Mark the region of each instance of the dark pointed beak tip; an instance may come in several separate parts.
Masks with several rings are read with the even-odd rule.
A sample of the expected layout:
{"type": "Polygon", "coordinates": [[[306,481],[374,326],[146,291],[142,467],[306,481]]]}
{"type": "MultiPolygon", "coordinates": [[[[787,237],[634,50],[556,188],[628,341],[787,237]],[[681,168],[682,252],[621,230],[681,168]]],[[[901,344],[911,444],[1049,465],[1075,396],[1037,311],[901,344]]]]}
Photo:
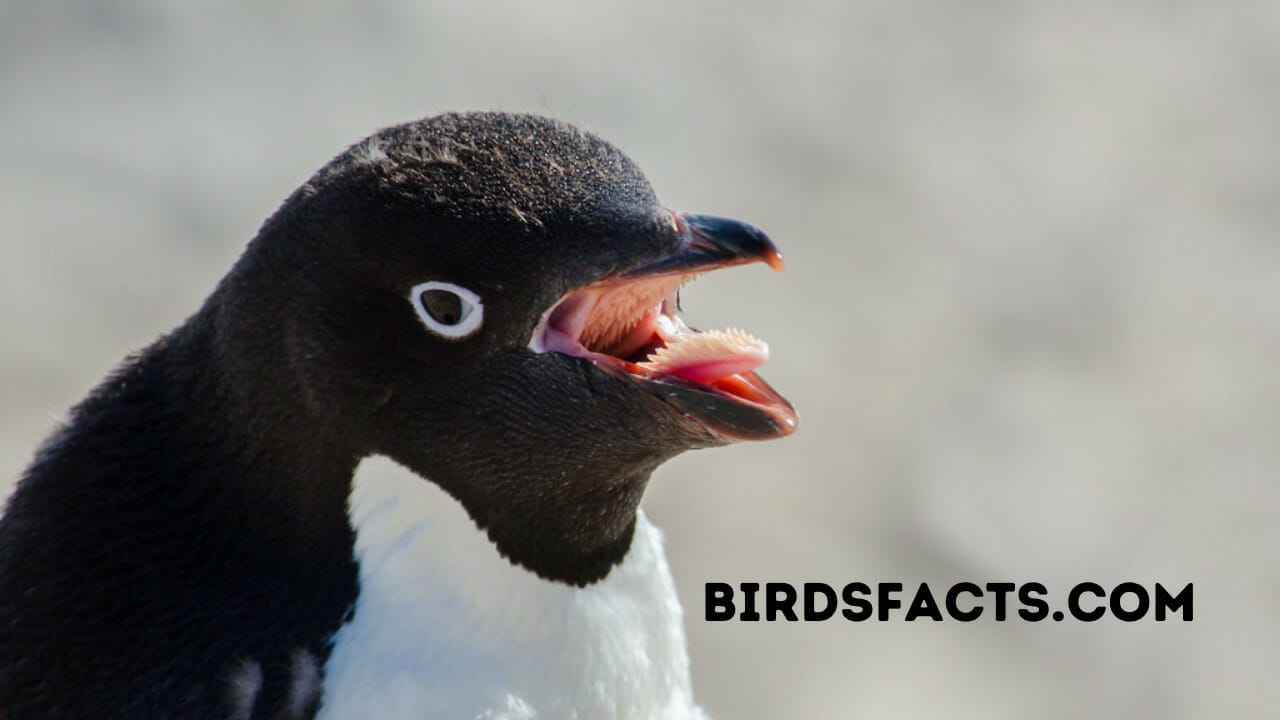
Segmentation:
{"type": "Polygon", "coordinates": [[[670,212],[671,222],[677,241],[675,245],[669,248],[666,255],[622,273],[622,278],[662,274],[697,272],[762,261],[775,271],[784,271],[783,256],[771,239],[760,229],[748,223],[728,218],[679,212],[670,212]]]}
{"type": "Polygon", "coordinates": [[[760,260],[776,270],[782,269],[782,254],[765,232],[752,224],[729,218],[708,215],[677,213],[677,226],[684,225],[691,236],[692,245],[745,261],[760,260]]]}

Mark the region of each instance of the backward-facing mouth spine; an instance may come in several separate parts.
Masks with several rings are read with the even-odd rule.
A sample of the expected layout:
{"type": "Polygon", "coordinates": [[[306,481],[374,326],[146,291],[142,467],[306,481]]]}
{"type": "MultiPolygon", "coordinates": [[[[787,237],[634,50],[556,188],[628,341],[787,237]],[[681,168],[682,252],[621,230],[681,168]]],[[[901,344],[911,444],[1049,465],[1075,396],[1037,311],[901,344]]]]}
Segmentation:
{"type": "Polygon", "coordinates": [[[724,218],[672,212],[672,225],[682,238],[681,248],[669,255],[597,281],[567,294],[544,313],[528,345],[536,353],[555,352],[589,361],[603,370],[620,373],[635,380],[714,434],[729,439],[766,439],[788,435],[799,426],[794,407],[753,372],[768,359],[768,344],[744,331],[735,329],[700,332],[688,327],[680,316],[677,293],[682,286],[704,272],[760,261],[781,272],[782,255],[765,233],[748,224],[724,218]]]}

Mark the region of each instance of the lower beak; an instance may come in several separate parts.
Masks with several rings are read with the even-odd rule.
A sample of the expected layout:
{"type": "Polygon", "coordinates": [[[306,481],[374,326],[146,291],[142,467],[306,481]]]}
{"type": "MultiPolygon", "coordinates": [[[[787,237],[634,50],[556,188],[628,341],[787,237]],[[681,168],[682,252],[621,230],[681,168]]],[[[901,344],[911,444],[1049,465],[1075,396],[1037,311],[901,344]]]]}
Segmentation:
{"type": "Polygon", "coordinates": [[[657,378],[649,380],[650,389],[671,405],[693,418],[716,435],[736,440],[764,440],[782,437],[793,433],[798,427],[798,415],[791,404],[754,372],[747,372],[706,385],[701,385],[667,377],[657,378]]]}

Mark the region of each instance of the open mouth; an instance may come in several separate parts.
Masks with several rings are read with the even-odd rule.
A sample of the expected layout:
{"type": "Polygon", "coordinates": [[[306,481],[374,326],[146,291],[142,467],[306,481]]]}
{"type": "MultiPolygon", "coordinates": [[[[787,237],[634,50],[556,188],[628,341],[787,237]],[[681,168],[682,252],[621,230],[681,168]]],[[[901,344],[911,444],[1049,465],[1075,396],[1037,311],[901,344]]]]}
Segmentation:
{"type": "Polygon", "coordinates": [[[717,218],[674,214],[674,223],[687,239],[679,251],[666,258],[570,292],[544,314],[529,343],[534,352],[556,352],[588,360],[600,368],[625,375],[663,399],[716,435],[734,439],[767,439],[788,435],[796,429],[799,420],[793,407],[753,371],[768,359],[768,344],[743,331],[734,329],[699,332],[689,327],[681,318],[677,291],[702,272],[747,262],[765,262],[780,270],[782,256],[761,232],[744,224],[717,218]]]}

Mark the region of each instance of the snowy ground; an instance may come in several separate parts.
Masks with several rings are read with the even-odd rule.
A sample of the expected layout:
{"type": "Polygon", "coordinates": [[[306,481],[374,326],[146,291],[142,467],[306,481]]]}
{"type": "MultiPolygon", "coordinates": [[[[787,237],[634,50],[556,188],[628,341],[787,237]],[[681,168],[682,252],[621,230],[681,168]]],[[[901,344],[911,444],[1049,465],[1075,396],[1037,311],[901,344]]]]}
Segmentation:
{"type": "Polygon", "coordinates": [[[717,718],[883,718],[1276,717],[1280,705],[1280,281],[1280,6],[1273,2],[950,3],[942,0],[589,4],[499,1],[410,8],[391,2],[8,2],[0,11],[0,489],[16,478],[42,435],[114,363],[190,313],[285,194],[342,147],[380,126],[447,109],[496,108],[546,112],[590,127],[630,151],[671,207],[744,217],[767,229],[788,255],[785,276],[754,267],[704,279],[684,295],[687,314],[701,326],[742,325],[770,341],[775,355],[764,374],[801,409],[803,431],[785,442],[693,453],[663,467],[649,493],[649,515],[663,526],[687,611],[698,696],[717,718]],[[704,581],[1041,581],[1062,593],[1074,581],[1196,583],[1193,623],[944,623],[709,624],[700,619],[704,581]]]}

